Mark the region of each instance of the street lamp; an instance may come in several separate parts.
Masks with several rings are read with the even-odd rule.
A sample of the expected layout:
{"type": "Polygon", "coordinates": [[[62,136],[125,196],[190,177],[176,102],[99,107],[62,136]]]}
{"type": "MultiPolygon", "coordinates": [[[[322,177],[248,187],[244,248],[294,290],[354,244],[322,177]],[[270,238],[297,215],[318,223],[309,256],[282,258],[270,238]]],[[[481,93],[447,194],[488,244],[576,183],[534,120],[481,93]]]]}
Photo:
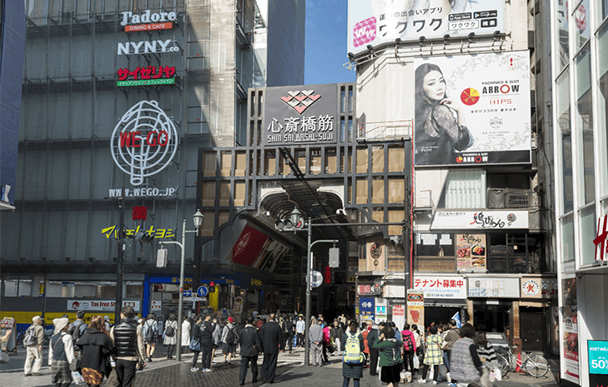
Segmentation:
{"type": "Polygon", "coordinates": [[[186,219],[183,219],[182,238],[182,242],[172,241],[164,241],[160,242],[161,247],[166,244],[176,244],[180,246],[181,250],[180,275],[178,320],[177,335],[177,349],[176,357],[178,361],[181,361],[181,343],[183,312],[183,294],[184,276],[185,254],[185,237],[186,233],[194,233],[197,237],[199,234],[199,229],[202,224],[204,216],[198,209],[197,211],[193,216],[193,222],[196,230],[186,230],[186,219]]]}

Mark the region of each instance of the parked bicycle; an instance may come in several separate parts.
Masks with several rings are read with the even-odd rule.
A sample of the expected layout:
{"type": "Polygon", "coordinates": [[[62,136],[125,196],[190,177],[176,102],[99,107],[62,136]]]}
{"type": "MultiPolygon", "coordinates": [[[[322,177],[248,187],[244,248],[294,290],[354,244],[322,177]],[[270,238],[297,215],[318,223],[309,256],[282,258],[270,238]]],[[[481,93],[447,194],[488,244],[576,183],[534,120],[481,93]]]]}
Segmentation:
{"type": "Polygon", "coordinates": [[[508,359],[501,354],[497,353],[497,361],[502,375],[505,376],[509,371],[514,372],[518,366],[529,375],[537,378],[545,376],[549,370],[549,365],[547,361],[543,356],[536,354],[531,354],[531,352],[521,352],[521,360],[513,353],[513,349],[517,348],[517,344],[509,348],[508,359]]]}

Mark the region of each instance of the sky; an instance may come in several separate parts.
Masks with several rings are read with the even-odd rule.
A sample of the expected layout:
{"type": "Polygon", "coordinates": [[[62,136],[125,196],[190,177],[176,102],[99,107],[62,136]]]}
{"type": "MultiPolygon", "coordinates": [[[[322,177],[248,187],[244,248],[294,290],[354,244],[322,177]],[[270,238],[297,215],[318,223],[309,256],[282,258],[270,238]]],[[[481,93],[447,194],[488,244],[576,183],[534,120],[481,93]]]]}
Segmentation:
{"type": "Polygon", "coordinates": [[[347,0],[306,0],[306,25],[305,48],[305,85],[345,82],[354,82],[356,78],[356,72],[354,68],[350,71],[342,65],[348,61],[347,54],[347,0]]]}

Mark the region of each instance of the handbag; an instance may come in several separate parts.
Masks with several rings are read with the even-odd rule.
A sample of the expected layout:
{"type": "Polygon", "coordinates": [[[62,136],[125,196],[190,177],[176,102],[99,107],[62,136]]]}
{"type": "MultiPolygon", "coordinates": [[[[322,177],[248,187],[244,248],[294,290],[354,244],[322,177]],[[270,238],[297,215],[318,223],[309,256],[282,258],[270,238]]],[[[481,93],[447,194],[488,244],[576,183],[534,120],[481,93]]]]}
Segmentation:
{"type": "Polygon", "coordinates": [[[200,339],[198,338],[193,338],[190,343],[189,347],[192,351],[199,352],[201,349],[200,343],[200,339]]]}
{"type": "Polygon", "coordinates": [[[420,361],[418,356],[416,355],[414,355],[413,358],[413,368],[415,369],[419,369],[420,367],[420,361]]]}

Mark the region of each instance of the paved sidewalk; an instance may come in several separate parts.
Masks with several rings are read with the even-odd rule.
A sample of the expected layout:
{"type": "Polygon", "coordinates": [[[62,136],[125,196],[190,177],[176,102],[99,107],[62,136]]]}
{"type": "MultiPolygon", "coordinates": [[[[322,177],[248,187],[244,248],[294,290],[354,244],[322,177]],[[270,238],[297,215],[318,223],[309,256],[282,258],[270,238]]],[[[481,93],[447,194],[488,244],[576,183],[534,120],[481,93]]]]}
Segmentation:
{"type": "MultiPolygon", "coordinates": [[[[213,360],[211,373],[190,372],[192,354],[185,354],[181,362],[166,359],[166,352],[164,346],[159,346],[152,362],[144,370],[137,373],[135,387],[161,386],[182,387],[202,386],[225,387],[237,387],[239,382],[240,356],[233,360],[231,364],[224,364],[222,355],[217,353],[213,360]]],[[[321,367],[303,367],[304,353],[303,348],[298,348],[291,354],[283,353],[279,355],[279,364],[274,385],[288,387],[308,387],[318,385],[341,385],[343,380],[341,360],[339,356],[330,357],[331,364],[321,367]]],[[[23,377],[23,367],[25,356],[24,350],[17,356],[11,356],[11,363],[0,365],[0,386],[20,386],[27,387],[50,386],[50,371],[47,358],[49,349],[45,349],[42,376],[23,377]]],[[[496,387],[519,387],[530,386],[551,387],[559,385],[556,380],[558,369],[557,359],[550,359],[551,372],[543,378],[535,379],[527,375],[510,373],[504,380],[496,383],[496,387]]],[[[361,382],[361,387],[379,387],[387,385],[380,382],[377,377],[370,376],[367,369],[361,382]]],[[[264,384],[259,374],[259,381],[255,384],[251,384],[251,371],[249,370],[245,385],[257,387],[264,384]]],[[[419,387],[431,385],[418,383],[419,376],[415,376],[415,382],[407,385],[419,387]]],[[[448,387],[446,381],[438,383],[438,386],[448,387]]],[[[259,365],[263,359],[260,355],[259,365]]]]}

